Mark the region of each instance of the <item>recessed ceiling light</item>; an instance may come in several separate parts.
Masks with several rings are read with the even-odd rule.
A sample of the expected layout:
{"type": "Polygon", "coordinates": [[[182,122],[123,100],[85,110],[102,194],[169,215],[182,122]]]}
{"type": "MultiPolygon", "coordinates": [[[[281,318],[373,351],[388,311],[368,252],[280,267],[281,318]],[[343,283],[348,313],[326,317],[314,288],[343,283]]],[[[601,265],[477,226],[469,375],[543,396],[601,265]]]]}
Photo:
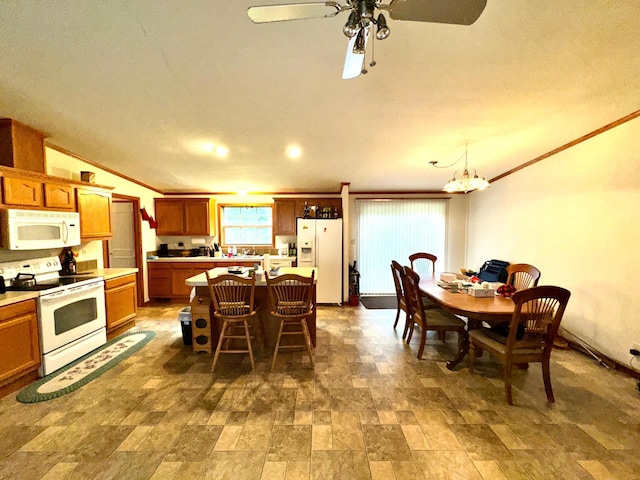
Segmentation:
{"type": "Polygon", "coordinates": [[[228,152],[229,152],[228,148],[221,145],[219,145],[215,147],[215,153],[217,156],[222,158],[227,156],[228,152]]]}
{"type": "Polygon", "coordinates": [[[286,149],[286,154],[288,158],[293,159],[298,159],[301,157],[302,153],[301,149],[299,146],[295,145],[288,145],[286,149]]]}

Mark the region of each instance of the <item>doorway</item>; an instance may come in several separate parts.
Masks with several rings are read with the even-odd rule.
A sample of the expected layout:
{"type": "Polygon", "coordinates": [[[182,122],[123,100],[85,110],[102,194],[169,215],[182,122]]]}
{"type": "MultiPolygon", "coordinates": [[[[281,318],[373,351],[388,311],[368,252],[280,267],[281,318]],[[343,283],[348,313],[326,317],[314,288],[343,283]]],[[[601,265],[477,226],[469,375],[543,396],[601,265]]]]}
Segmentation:
{"type": "Polygon", "coordinates": [[[142,260],[142,248],[140,206],[140,198],[117,194],[112,194],[112,238],[103,242],[103,260],[105,268],[137,268],[136,279],[137,287],[137,306],[144,306],[144,276],[142,260]]]}

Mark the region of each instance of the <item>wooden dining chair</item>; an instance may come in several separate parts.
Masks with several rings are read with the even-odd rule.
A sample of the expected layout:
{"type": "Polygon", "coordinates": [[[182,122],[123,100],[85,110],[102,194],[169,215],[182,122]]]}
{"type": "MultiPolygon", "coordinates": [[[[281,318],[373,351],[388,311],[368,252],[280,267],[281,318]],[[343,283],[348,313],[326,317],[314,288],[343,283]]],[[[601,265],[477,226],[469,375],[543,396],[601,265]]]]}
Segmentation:
{"type": "Polygon", "coordinates": [[[517,289],[515,290],[520,290],[532,287],[537,286],[541,275],[541,271],[532,265],[520,263],[521,264],[511,264],[506,267],[508,278],[506,283],[511,285],[517,289]]]}
{"type": "Polygon", "coordinates": [[[409,255],[409,258],[411,269],[415,271],[419,275],[424,278],[428,275],[433,275],[435,272],[435,264],[437,260],[436,256],[432,254],[424,252],[420,252],[409,255]]]}
{"type": "MultiPolygon", "coordinates": [[[[435,275],[435,264],[437,260],[437,256],[424,252],[417,252],[409,256],[409,259],[411,267],[421,278],[426,278],[431,275],[435,275]]],[[[439,308],[439,306],[426,297],[422,297],[423,305],[425,309],[439,308]]],[[[438,332],[439,337],[443,343],[446,341],[446,330],[438,332]]]]}
{"type": "MultiPolygon", "coordinates": [[[[540,270],[533,266],[528,264],[521,263],[508,265],[506,268],[508,276],[506,283],[513,286],[516,290],[521,290],[537,286],[541,275],[540,270]]],[[[490,327],[492,331],[506,337],[509,333],[509,322],[503,323],[495,324],[490,327]]],[[[518,335],[520,338],[523,334],[523,325],[518,326],[519,331],[518,335]]]]}
{"type": "Polygon", "coordinates": [[[467,341],[467,333],[466,324],[463,320],[452,314],[440,308],[426,309],[423,304],[423,298],[419,287],[420,277],[414,270],[405,265],[404,270],[405,291],[409,313],[409,333],[406,341],[410,344],[415,325],[419,326],[421,330],[421,339],[417,357],[421,360],[426,343],[426,335],[428,330],[439,332],[455,331],[458,335],[458,341],[459,351],[467,341]]]}
{"type": "Polygon", "coordinates": [[[476,350],[487,351],[504,364],[504,377],[506,397],[509,404],[513,405],[511,373],[513,365],[526,364],[533,362],[541,362],[544,385],[548,401],[555,402],[550,379],[550,357],[556,335],[571,293],[563,288],[555,286],[537,286],[515,292],[512,297],[515,307],[509,326],[509,334],[506,338],[496,334],[486,327],[469,331],[469,348],[470,370],[472,374],[476,356],[476,350]],[[519,324],[524,326],[524,333],[521,339],[517,334],[519,324]]]}
{"type": "Polygon", "coordinates": [[[269,277],[268,272],[264,271],[266,279],[271,305],[271,314],[280,320],[279,331],[275,345],[271,369],[273,371],[279,350],[306,347],[311,366],[314,367],[313,353],[307,320],[313,313],[313,303],[314,271],[309,278],[294,274],[285,274],[274,277],[269,277]],[[283,337],[302,337],[305,343],[291,343],[281,344],[283,337]]]}
{"type": "MultiPolygon", "coordinates": [[[[255,277],[247,278],[236,275],[221,275],[211,279],[207,270],[206,275],[208,285],[214,308],[214,316],[220,321],[222,325],[211,369],[214,371],[220,354],[248,353],[252,368],[255,369],[254,357],[251,342],[252,336],[249,330],[249,321],[255,317],[256,312],[254,303],[255,285],[255,277]],[[245,340],[246,348],[239,347],[240,340],[245,340]]],[[[255,329],[259,331],[259,325],[255,329]]]]}
{"type": "Polygon", "coordinates": [[[405,324],[402,336],[403,340],[406,336],[409,328],[409,316],[406,298],[404,290],[404,268],[396,261],[392,259],[391,265],[391,269],[393,277],[397,300],[397,313],[393,327],[396,328],[398,323],[401,311],[404,311],[405,315],[405,324]]]}

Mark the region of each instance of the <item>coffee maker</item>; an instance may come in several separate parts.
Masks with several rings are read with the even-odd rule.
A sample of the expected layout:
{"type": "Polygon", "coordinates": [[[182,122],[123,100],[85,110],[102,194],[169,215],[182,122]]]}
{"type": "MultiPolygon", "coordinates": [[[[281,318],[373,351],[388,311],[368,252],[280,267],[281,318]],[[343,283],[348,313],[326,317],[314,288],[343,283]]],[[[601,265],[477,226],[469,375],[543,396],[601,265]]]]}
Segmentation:
{"type": "Polygon", "coordinates": [[[168,244],[160,244],[159,247],[158,252],[158,256],[161,257],[169,257],[168,244]]]}

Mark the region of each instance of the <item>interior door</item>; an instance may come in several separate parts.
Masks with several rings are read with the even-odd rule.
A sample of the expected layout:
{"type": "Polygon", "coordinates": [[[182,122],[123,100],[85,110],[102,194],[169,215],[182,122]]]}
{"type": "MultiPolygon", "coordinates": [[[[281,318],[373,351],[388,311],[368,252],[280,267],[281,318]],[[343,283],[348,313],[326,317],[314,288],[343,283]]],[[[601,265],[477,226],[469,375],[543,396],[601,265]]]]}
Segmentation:
{"type": "Polygon", "coordinates": [[[133,206],[132,202],[122,202],[114,201],[112,204],[113,236],[109,245],[109,265],[113,268],[136,268],[135,247],[135,238],[133,228],[134,221],[133,206]]]}

